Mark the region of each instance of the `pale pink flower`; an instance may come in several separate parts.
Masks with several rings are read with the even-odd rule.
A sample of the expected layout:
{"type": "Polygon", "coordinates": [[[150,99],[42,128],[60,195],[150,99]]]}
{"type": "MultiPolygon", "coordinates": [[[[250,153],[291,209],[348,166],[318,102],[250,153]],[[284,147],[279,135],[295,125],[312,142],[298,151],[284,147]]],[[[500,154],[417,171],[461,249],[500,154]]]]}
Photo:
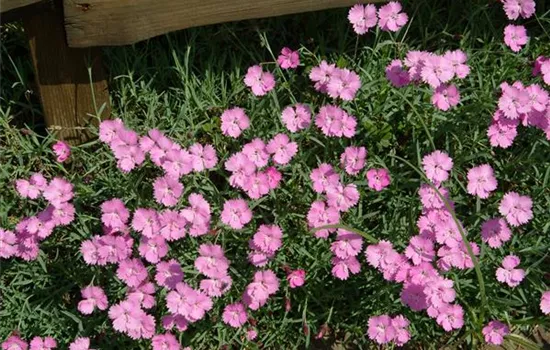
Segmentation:
{"type": "Polygon", "coordinates": [[[155,335],[152,339],[152,350],[180,350],[181,346],[177,338],[173,334],[169,333],[159,334],[155,335]]]}
{"type": "Polygon", "coordinates": [[[83,299],[78,304],[78,310],[83,314],[88,315],[92,313],[96,307],[100,310],[106,310],[108,306],[108,302],[107,297],[105,293],[101,287],[92,286],[88,286],[81,290],[81,294],[83,299]]]}
{"type": "Polygon", "coordinates": [[[526,19],[531,17],[535,12],[536,5],[534,0],[502,0],[503,4],[503,7],[507,17],[511,20],[515,20],[521,17],[526,19]]]}
{"type": "Polygon", "coordinates": [[[47,181],[42,174],[38,173],[33,173],[29,180],[24,179],[20,179],[16,180],[15,186],[18,193],[22,198],[36,199],[40,197],[48,185],[47,181]]]}
{"type": "Polygon", "coordinates": [[[525,276],[525,271],[522,269],[515,269],[521,263],[520,258],[514,255],[508,255],[503,259],[502,263],[502,267],[499,267],[496,271],[496,277],[499,282],[504,283],[511,287],[516,287],[521,283],[525,276]]]}
{"type": "Polygon", "coordinates": [[[45,216],[51,215],[50,219],[52,223],[56,226],[65,226],[69,224],[74,221],[76,209],[72,203],[63,203],[56,207],[52,206],[48,206],[45,211],[37,215],[42,221],[46,220],[42,216],[47,217],[45,216]]]}
{"type": "Polygon", "coordinates": [[[133,288],[128,289],[127,294],[127,300],[133,302],[140,307],[144,309],[151,309],[156,304],[155,293],[155,284],[151,282],[145,281],[138,286],[133,288]]]}
{"type": "Polygon", "coordinates": [[[320,92],[326,93],[327,91],[328,84],[332,77],[336,69],[335,64],[328,64],[324,59],[317,67],[313,67],[309,75],[310,80],[315,81],[315,89],[320,92]]]}
{"type": "Polygon", "coordinates": [[[367,171],[366,175],[368,182],[368,186],[376,191],[380,191],[390,185],[390,178],[389,173],[387,169],[379,168],[381,169],[371,169],[367,171]]]}
{"type": "Polygon", "coordinates": [[[30,345],[30,350],[49,350],[57,348],[57,343],[55,339],[51,337],[46,337],[42,338],[37,336],[31,340],[30,345]]]}
{"type": "Polygon", "coordinates": [[[277,251],[282,245],[282,239],[283,233],[280,227],[276,225],[260,225],[257,231],[254,235],[252,239],[254,243],[255,247],[264,252],[269,254],[277,251]]]}
{"type": "Polygon", "coordinates": [[[485,221],[482,226],[481,231],[482,240],[486,243],[492,248],[497,248],[501,247],[503,243],[509,241],[512,235],[512,233],[507,224],[505,220],[501,218],[496,218],[485,221]]]}
{"type": "Polygon", "coordinates": [[[225,307],[222,316],[223,322],[231,326],[231,327],[238,328],[243,326],[247,322],[248,316],[247,312],[244,305],[240,302],[238,303],[230,304],[225,307]]]}
{"type": "Polygon", "coordinates": [[[378,11],[379,22],[378,24],[381,30],[395,32],[397,31],[407,23],[408,19],[407,13],[401,12],[402,8],[400,2],[392,1],[387,4],[382,6],[378,11]]]}
{"type": "Polygon", "coordinates": [[[482,334],[484,335],[485,340],[488,344],[497,345],[501,345],[504,340],[504,336],[510,333],[510,331],[507,325],[501,322],[493,320],[488,323],[482,330],[482,334]]]}
{"type": "Polygon", "coordinates": [[[395,330],[395,334],[394,341],[396,345],[400,347],[407,343],[410,339],[410,334],[408,330],[408,327],[410,323],[409,320],[402,315],[397,315],[392,319],[391,323],[395,330]]]}
{"type": "Polygon", "coordinates": [[[344,260],[338,257],[334,257],[330,260],[333,266],[331,271],[333,276],[341,280],[347,280],[350,274],[356,274],[360,272],[361,266],[359,262],[355,256],[350,256],[344,260]]]}
{"type": "Polygon", "coordinates": [[[125,282],[128,286],[132,287],[136,287],[146,279],[148,274],[146,269],[141,260],[133,258],[135,259],[128,259],[121,262],[120,263],[116,273],[118,278],[125,282]]]}
{"type": "MultiPolygon", "coordinates": [[[[523,113],[528,113],[531,109],[529,92],[520,84],[515,84],[511,85],[504,83],[500,85],[502,92],[498,102],[498,107],[505,117],[514,120],[519,119],[523,113]]],[[[493,116],[493,120],[500,121],[502,115],[498,112],[493,116]]]]}
{"type": "Polygon", "coordinates": [[[115,138],[119,131],[123,129],[124,127],[123,123],[121,119],[118,118],[113,120],[104,120],[100,123],[99,128],[99,139],[103,142],[109,145],[115,138]]]}
{"type": "Polygon", "coordinates": [[[342,259],[346,259],[353,256],[357,256],[362,250],[363,240],[361,236],[352,232],[342,229],[338,229],[337,234],[336,241],[332,242],[330,250],[339,258],[342,259]]]}
{"type": "Polygon", "coordinates": [[[421,74],[424,64],[425,60],[430,56],[430,53],[423,51],[409,51],[406,56],[404,62],[405,66],[409,68],[408,72],[410,76],[411,81],[417,82],[422,80],[421,74]]]}
{"type": "Polygon", "coordinates": [[[211,297],[219,297],[223,295],[229,291],[232,285],[232,281],[231,276],[227,275],[220,278],[210,279],[205,279],[201,280],[200,285],[200,290],[204,292],[207,295],[211,297]]]}
{"type": "Polygon", "coordinates": [[[1,345],[3,350],[27,350],[28,348],[28,344],[23,339],[16,335],[12,335],[6,339],[1,345]]]}
{"type": "Polygon", "coordinates": [[[351,147],[346,147],[346,148],[340,157],[340,164],[344,167],[346,172],[351,175],[356,175],[363,169],[365,165],[365,161],[367,154],[367,150],[363,147],[351,147]]]}
{"type": "Polygon", "coordinates": [[[208,144],[203,146],[197,142],[189,147],[189,151],[193,160],[192,162],[194,171],[200,172],[206,169],[210,169],[214,168],[218,161],[215,149],[212,145],[208,144]]]}
{"type": "Polygon", "coordinates": [[[62,141],[57,141],[52,147],[53,151],[56,156],[56,161],[60,163],[64,162],[69,158],[71,154],[71,150],[70,146],[66,143],[62,141]]]}
{"type": "Polygon", "coordinates": [[[313,188],[315,192],[320,193],[324,193],[329,187],[334,186],[340,184],[340,179],[338,174],[334,170],[332,166],[326,163],[322,163],[318,168],[312,170],[310,174],[310,178],[313,183],[313,188]]]}
{"type": "Polygon", "coordinates": [[[373,316],[369,318],[368,323],[368,337],[372,340],[379,344],[386,344],[394,340],[396,333],[395,327],[392,324],[392,319],[387,315],[382,315],[378,316],[373,316]]]}
{"type": "Polygon", "coordinates": [[[110,144],[112,150],[117,162],[117,167],[123,172],[127,173],[134,169],[137,166],[142,164],[145,160],[145,152],[140,148],[139,141],[139,135],[133,131],[123,128],[118,131],[115,137],[110,144]]]}
{"type": "Polygon", "coordinates": [[[524,26],[519,24],[518,26],[510,24],[505,27],[504,32],[504,41],[507,46],[514,52],[519,52],[525,44],[527,44],[529,37],[527,36],[527,32],[524,26]]]}
{"type": "Polygon", "coordinates": [[[71,200],[74,196],[73,189],[73,185],[63,178],[56,177],[52,179],[44,190],[43,194],[45,199],[52,205],[56,207],[71,200]]]}
{"type": "Polygon", "coordinates": [[[160,225],[158,213],[153,209],[138,208],[134,213],[131,224],[133,229],[138,232],[140,232],[143,236],[151,238],[160,233],[160,225]]]}
{"type": "Polygon", "coordinates": [[[165,210],[159,214],[160,234],[168,241],[174,241],[183,238],[186,234],[185,225],[188,223],[184,216],[180,213],[174,210],[165,210]]]}
{"type": "Polygon", "coordinates": [[[281,68],[286,69],[292,69],[297,68],[300,63],[299,51],[294,51],[287,47],[284,47],[281,51],[280,55],[278,57],[277,62],[281,68]]]}
{"type": "Polygon", "coordinates": [[[332,105],[326,105],[321,108],[315,118],[315,124],[326,136],[333,137],[341,137],[343,136],[349,138],[353,137],[355,133],[356,121],[354,117],[349,115],[339,107],[332,105]]]}
{"type": "Polygon", "coordinates": [[[207,277],[212,278],[220,278],[227,275],[228,269],[230,264],[228,259],[224,255],[223,249],[220,245],[210,244],[201,244],[199,248],[199,252],[200,256],[196,258],[194,265],[197,270],[201,273],[207,277]]]}
{"type": "Polygon", "coordinates": [[[91,350],[90,347],[90,339],[86,337],[77,337],[69,346],[69,350],[91,350]]]}
{"type": "Polygon", "coordinates": [[[550,314],[550,291],[546,291],[542,293],[542,294],[540,302],[540,308],[543,314],[547,315],[550,314]]]}
{"type": "Polygon", "coordinates": [[[504,196],[500,203],[499,208],[500,214],[504,216],[509,224],[515,227],[520,226],[529,222],[533,218],[532,207],[533,204],[531,198],[528,196],[523,196],[515,192],[507,192],[504,196]]]}
{"type": "Polygon", "coordinates": [[[440,84],[434,91],[431,100],[432,104],[439,109],[443,111],[446,111],[455,106],[460,102],[460,93],[457,87],[453,83],[452,85],[440,84]]]}
{"type": "Polygon", "coordinates": [[[437,317],[437,322],[445,331],[449,332],[455,329],[459,329],[463,327],[464,323],[463,316],[464,318],[464,313],[463,309],[460,305],[452,304],[444,305],[439,309],[439,313],[437,317]]]}
{"type": "Polygon", "coordinates": [[[428,304],[437,307],[435,308],[440,308],[445,305],[453,302],[456,297],[456,293],[452,286],[454,285],[453,281],[439,276],[435,276],[429,281],[428,281],[424,287],[424,292],[427,298],[428,304]]]}
{"type": "Polygon", "coordinates": [[[177,260],[173,259],[167,261],[163,261],[156,264],[156,269],[155,280],[158,285],[165,287],[169,289],[174,289],[178,283],[183,281],[184,274],[180,264],[177,260]]]}
{"type": "Polygon", "coordinates": [[[372,4],[366,5],[356,4],[349,10],[348,17],[349,22],[353,25],[353,28],[356,33],[360,35],[367,33],[370,28],[376,27],[378,21],[377,12],[376,6],[372,4]]]}
{"type": "Polygon", "coordinates": [[[422,69],[420,74],[423,81],[430,85],[434,89],[438,87],[443,83],[446,83],[451,80],[454,76],[454,68],[452,62],[448,59],[444,57],[433,54],[429,54],[424,58],[423,63],[422,69]]]}
{"type": "Polygon", "coordinates": [[[250,122],[249,118],[246,114],[244,109],[237,107],[233,107],[235,108],[228,109],[223,112],[221,116],[221,129],[223,134],[231,137],[236,138],[240,136],[242,132],[250,127],[250,122]]]}
{"type": "Polygon", "coordinates": [[[274,163],[281,165],[288,164],[297,152],[298,150],[298,144],[295,142],[291,142],[289,138],[286,134],[277,134],[268,143],[266,147],[267,152],[268,152],[272,155],[274,163]]]}
{"type": "Polygon", "coordinates": [[[246,155],[246,156],[257,168],[261,168],[267,165],[269,160],[269,155],[266,150],[266,146],[263,140],[259,138],[255,138],[250,142],[244,145],[242,149],[242,154],[246,155]]]}
{"type": "Polygon", "coordinates": [[[204,198],[201,194],[193,193],[189,195],[188,199],[190,206],[185,208],[180,211],[180,215],[184,217],[188,224],[190,224],[190,227],[188,227],[190,236],[195,237],[207,234],[210,228],[211,212],[210,205],[204,198]]]}
{"type": "Polygon", "coordinates": [[[161,204],[168,207],[173,206],[177,204],[183,192],[184,186],[179,182],[178,178],[165,175],[156,179],[153,184],[153,191],[154,197],[157,203],[161,204]]]}
{"type": "Polygon", "coordinates": [[[421,236],[412,236],[409,243],[405,251],[405,255],[412,261],[414,265],[418,265],[424,262],[431,262],[435,257],[435,253],[433,241],[430,240],[421,236]]]}
{"type": "Polygon", "coordinates": [[[305,283],[306,274],[305,270],[301,269],[296,270],[292,271],[287,275],[287,280],[289,284],[290,288],[297,288],[303,286],[305,283]]]}
{"type": "MultiPolygon", "coordinates": [[[[339,211],[335,208],[326,205],[325,201],[316,201],[312,203],[307,215],[308,222],[309,228],[321,227],[327,225],[331,225],[338,224],[340,217],[339,211]]],[[[315,231],[315,236],[319,238],[327,238],[329,233],[335,231],[335,229],[323,229],[315,231]]]]}
{"type": "Polygon", "coordinates": [[[232,173],[229,179],[229,184],[233,187],[243,188],[249,178],[256,170],[256,166],[243,152],[239,152],[232,155],[225,163],[225,169],[232,173]]]}
{"type": "Polygon", "coordinates": [[[247,193],[250,198],[254,199],[258,199],[269,193],[270,187],[268,178],[266,174],[262,172],[258,172],[249,176],[247,180],[244,184],[242,188],[247,193]]]}
{"type": "Polygon", "coordinates": [[[109,227],[115,231],[113,232],[123,231],[125,228],[130,216],[130,213],[121,200],[117,198],[113,198],[113,199],[106,201],[101,204],[101,211],[102,213],[101,220],[104,225],[109,227]]]}
{"type": "Polygon", "coordinates": [[[252,213],[248,206],[247,202],[241,199],[234,199],[232,200],[226,200],[224,204],[222,213],[221,214],[221,221],[225,224],[229,226],[234,229],[242,229],[245,225],[251,221],[252,217],[252,213]]]}
{"type": "Polygon", "coordinates": [[[258,335],[257,331],[253,329],[249,329],[248,331],[247,329],[247,339],[250,341],[254,340],[257,336],[258,335]]]}
{"type": "Polygon", "coordinates": [[[168,251],[168,246],[164,237],[160,235],[157,235],[151,238],[147,237],[142,237],[138,249],[140,256],[144,258],[148,262],[154,264],[158,263],[161,259],[167,255],[168,251]]]}
{"type": "Polygon", "coordinates": [[[17,254],[17,237],[12,231],[6,230],[0,228],[0,258],[8,259],[17,254]]]}
{"type": "Polygon", "coordinates": [[[423,208],[423,209],[427,210],[436,209],[440,209],[445,208],[445,202],[440,198],[439,193],[448,201],[450,201],[449,197],[449,193],[448,189],[442,186],[437,188],[438,194],[435,189],[431,186],[427,184],[422,184],[419,190],[419,194],[423,208]]]}
{"type": "Polygon", "coordinates": [[[391,61],[391,63],[385,68],[385,72],[387,80],[395,87],[400,88],[406,86],[411,82],[411,78],[410,74],[407,70],[403,69],[403,65],[400,59],[396,59],[391,61]]]}
{"type": "Polygon", "coordinates": [[[354,99],[357,92],[361,86],[361,81],[359,76],[354,72],[347,69],[336,69],[327,85],[327,91],[330,97],[335,98],[340,98],[346,101],[350,101],[354,99]]]}
{"type": "Polygon", "coordinates": [[[478,196],[483,199],[488,198],[491,192],[497,189],[497,180],[494,175],[494,172],[492,168],[489,164],[484,164],[473,168],[469,170],[467,175],[468,181],[467,189],[469,194],[478,196]]]}
{"type": "Polygon", "coordinates": [[[489,127],[487,131],[487,136],[489,137],[491,146],[494,147],[508,148],[512,145],[514,140],[517,135],[517,123],[511,123],[500,120],[492,123],[489,127]]]}
{"type": "Polygon", "coordinates": [[[195,157],[190,154],[187,150],[181,149],[169,149],[165,154],[162,160],[161,166],[165,171],[165,176],[175,178],[173,179],[178,179],[182,176],[188,174],[192,172],[194,168],[194,163],[195,157]]]}
{"type": "Polygon", "coordinates": [[[426,175],[431,181],[437,184],[447,180],[449,176],[449,172],[453,166],[453,162],[447,153],[437,150],[426,156],[422,159],[423,168],[426,175]]]}
{"type": "Polygon", "coordinates": [[[461,50],[456,50],[452,51],[447,51],[444,55],[445,58],[450,61],[453,67],[455,75],[460,79],[463,79],[469,74],[470,70],[469,66],[466,63],[467,59],[467,55],[461,50]]]}
{"type": "Polygon", "coordinates": [[[251,88],[252,92],[255,96],[263,96],[273,89],[275,86],[275,79],[272,73],[263,71],[261,66],[257,65],[248,68],[248,70],[244,80],[245,85],[251,88]]]}
{"type": "Polygon", "coordinates": [[[279,288],[279,281],[274,272],[270,270],[266,270],[262,271],[257,271],[254,275],[253,282],[247,286],[243,295],[243,304],[253,310],[257,310],[266,303],[269,296],[277,292],[279,288]]]}
{"type": "Polygon", "coordinates": [[[328,205],[342,212],[346,212],[347,211],[358,203],[360,195],[355,184],[351,184],[344,186],[340,184],[328,187],[326,195],[328,205]]]}
{"type": "Polygon", "coordinates": [[[302,104],[297,104],[294,106],[289,106],[285,108],[282,112],[281,118],[285,126],[289,131],[294,132],[308,128],[311,122],[311,111],[308,105],[302,104]]]}

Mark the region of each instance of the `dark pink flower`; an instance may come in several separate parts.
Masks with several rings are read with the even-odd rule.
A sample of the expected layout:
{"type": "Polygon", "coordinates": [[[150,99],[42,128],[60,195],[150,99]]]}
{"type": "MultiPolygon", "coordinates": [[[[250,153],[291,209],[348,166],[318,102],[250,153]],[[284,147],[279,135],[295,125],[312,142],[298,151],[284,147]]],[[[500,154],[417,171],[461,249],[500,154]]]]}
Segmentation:
{"type": "Polygon", "coordinates": [[[493,320],[488,323],[482,330],[482,334],[484,335],[485,340],[488,344],[497,345],[501,345],[504,340],[504,336],[510,333],[510,331],[507,325],[498,321],[493,320]]]}
{"type": "Polygon", "coordinates": [[[303,286],[305,282],[306,273],[304,269],[299,269],[297,270],[291,271],[287,276],[287,280],[289,284],[290,288],[297,288],[303,286]]]}
{"type": "Polygon", "coordinates": [[[376,191],[380,191],[390,185],[390,179],[388,170],[382,168],[380,169],[372,169],[368,170],[366,175],[368,182],[368,186],[376,191]]]}
{"type": "Polygon", "coordinates": [[[52,147],[54,153],[55,153],[57,162],[62,163],[66,161],[70,156],[71,155],[71,151],[70,146],[66,143],[62,141],[57,141],[52,147]]]}

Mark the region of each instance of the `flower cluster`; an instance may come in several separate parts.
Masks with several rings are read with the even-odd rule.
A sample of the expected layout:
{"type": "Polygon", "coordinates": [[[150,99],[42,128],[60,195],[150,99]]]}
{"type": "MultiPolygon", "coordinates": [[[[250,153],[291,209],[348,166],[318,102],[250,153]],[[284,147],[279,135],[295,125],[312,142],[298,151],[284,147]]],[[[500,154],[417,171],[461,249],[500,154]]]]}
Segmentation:
{"type": "Polygon", "coordinates": [[[352,232],[342,229],[338,229],[335,240],[331,245],[330,249],[334,256],[331,260],[333,266],[331,271],[333,276],[341,280],[346,280],[350,274],[356,274],[360,272],[361,266],[356,256],[361,253],[363,245],[363,241],[362,237],[352,232]]]}
{"type": "Polygon", "coordinates": [[[431,101],[434,106],[442,111],[446,111],[455,106],[460,102],[460,93],[456,85],[450,83],[454,78],[463,79],[469,74],[470,69],[467,63],[467,54],[460,50],[447,51],[442,55],[424,51],[409,51],[406,56],[403,62],[397,59],[392,61],[386,68],[386,77],[393,86],[400,88],[413,83],[417,84],[421,82],[428,84],[432,89],[432,96],[431,101]]]}
{"type": "Polygon", "coordinates": [[[402,315],[398,315],[394,317],[387,315],[371,316],[368,321],[368,337],[372,340],[379,344],[385,344],[393,342],[398,346],[402,346],[410,340],[410,333],[408,329],[410,323],[408,319],[402,315]]]}
{"type": "Polygon", "coordinates": [[[402,8],[400,2],[392,1],[387,4],[382,6],[377,12],[376,6],[372,4],[366,5],[357,4],[350,9],[348,15],[348,20],[353,26],[355,32],[360,35],[367,33],[369,29],[374,28],[378,24],[379,28],[384,31],[396,32],[407,23],[408,17],[406,13],[402,12],[402,8]]]}
{"type": "Polygon", "coordinates": [[[37,259],[39,252],[39,243],[51,235],[55,228],[69,225],[75,219],[75,208],[71,201],[74,195],[73,190],[73,185],[65,179],[57,177],[48,182],[41,173],[35,173],[28,179],[20,179],[16,180],[15,187],[17,192],[21,197],[35,200],[43,197],[49,205],[44,210],[33,216],[22,219],[15,227],[15,231],[7,230],[0,228],[0,258],[5,259],[16,257],[29,261],[37,259]]]}
{"type": "Polygon", "coordinates": [[[208,278],[201,280],[200,285],[200,290],[210,297],[220,297],[230,290],[232,283],[232,279],[228,272],[230,262],[225,256],[221,246],[212,244],[202,244],[199,248],[199,257],[197,257],[194,264],[196,269],[202,274],[208,278]]]}
{"type": "MultiPolygon", "coordinates": [[[[516,20],[520,17],[527,19],[531,17],[535,13],[536,5],[534,0],[501,0],[503,4],[503,8],[509,20],[516,20]]],[[[519,52],[526,43],[527,43],[528,39],[526,28],[522,25],[518,25],[508,24],[504,30],[504,42],[513,52],[519,52]]]]}
{"type": "Polygon", "coordinates": [[[260,225],[257,231],[249,242],[249,246],[251,250],[248,256],[250,263],[255,266],[260,267],[264,266],[274,257],[276,252],[282,247],[282,239],[283,233],[280,227],[276,225],[260,225]]]}
{"type": "Polygon", "coordinates": [[[309,75],[310,80],[315,83],[313,88],[322,93],[326,93],[333,99],[339,98],[345,101],[350,101],[354,99],[357,92],[361,86],[361,81],[358,75],[354,72],[345,68],[343,69],[339,68],[334,64],[330,64],[323,60],[318,67],[313,67],[309,75]]]}
{"type": "Polygon", "coordinates": [[[252,310],[257,310],[266,304],[270,296],[276,293],[279,288],[279,280],[272,270],[260,270],[255,272],[253,281],[247,285],[242,297],[242,303],[252,310]]]}
{"type": "MultiPolygon", "coordinates": [[[[53,338],[48,336],[44,337],[35,336],[29,343],[16,334],[12,334],[1,344],[2,350],[52,350],[58,348],[57,341],[53,338]]],[[[94,350],[90,348],[90,339],[85,337],[79,337],[69,344],[69,350],[94,350]]]]}

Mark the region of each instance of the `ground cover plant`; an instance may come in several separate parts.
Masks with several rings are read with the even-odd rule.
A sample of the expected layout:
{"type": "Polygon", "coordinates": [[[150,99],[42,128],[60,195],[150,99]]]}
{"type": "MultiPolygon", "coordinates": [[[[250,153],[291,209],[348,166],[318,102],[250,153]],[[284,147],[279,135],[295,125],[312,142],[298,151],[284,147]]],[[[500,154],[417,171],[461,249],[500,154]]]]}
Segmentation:
{"type": "Polygon", "coordinates": [[[106,49],[113,112],[112,120],[90,128],[99,138],[71,148],[43,130],[20,28],[14,25],[3,28],[0,137],[0,340],[6,349],[29,348],[131,349],[293,348],[339,346],[353,348],[408,346],[414,348],[481,347],[489,343],[537,348],[529,339],[534,327],[549,327],[550,176],[549,105],[550,10],[545,2],[516,1],[496,2],[423,0],[346,9],[190,29],[127,47],[106,49]]]}

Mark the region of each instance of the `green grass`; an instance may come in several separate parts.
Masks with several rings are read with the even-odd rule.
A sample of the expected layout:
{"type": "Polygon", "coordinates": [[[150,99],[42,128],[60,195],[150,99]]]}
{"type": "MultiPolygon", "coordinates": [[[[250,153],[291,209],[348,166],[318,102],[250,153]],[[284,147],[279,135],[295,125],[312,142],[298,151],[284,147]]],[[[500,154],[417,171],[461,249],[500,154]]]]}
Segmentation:
{"type": "MultiPolygon", "coordinates": [[[[371,348],[365,334],[368,317],[382,313],[403,313],[411,320],[412,348],[440,348],[446,344],[473,348],[481,327],[476,322],[481,307],[478,281],[473,270],[449,272],[466,312],[466,326],[458,332],[446,333],[423,312],[414,313],[399,302],[400,285],[385,282],[380,274],[362,262],[362,272],[344,282],[331,277],[329,241],[316,240],[307,230],[305,215],[316,196],[309,185],[309,171],[323,161],[336,165],[345,145],[364,145],[368,150],[367,167],[389,167],[393,185],[381,193],[369,191],[364,177],[344,179],[359,185],[361,202],[343,217],[343,223],[362,230],[379,239],[391,240],[400,252],[406,247],[409,237],[415,234],[420,205],[416,192],[422,177],[392,156],[397,155],[417,165],[422,156],[436,148],[448,151],[455,163],[449,187],[458,215],[471,239],[480,244],[480,222],[498,214],[498,202],[505,192],[513,190],[533,197],[534,221],[514,231],[513,239],[500,249],[481,248],[480,265],[488,300],[486,319],[509,321],[516,333],[529,334],[533,325],[550,325],[538,308],[541,291],[549,289],[550,213],[550,145],[540,130],[521,128],[513,146],[506,150],[490,148],[486,135],[502,81],[541,82],[531,76],[532,61],[550,49],[550,3],[537,2],[537,16],[525,22],[531,39],[526,48],[516,55],[501,43],[506,19],[499,2],[418,0],[403,2],[412,21],[398,35],[379,32],[357,38],[347,21],[345,9],[189,29],[130,46],[104,49],[114,115],[141,134],[156,126],[185,147],[196,141],[213,143],[222,162],[252,137],[268,138],[285,130],[280,120],[281,109],[297,100],[316,108],[330,101],[312,89],[306,73],[323,58],[358,71],[364,84],[355,100],[341,105],[358,118],[358,134],[351,140],[326,139],[314,128],[291,137],[299,143],[299,153],[290,166],[284,167],[283,187],[253,203],[254,221],[241,232],[225,229],[217,220],[224,200],[244,194],[229,187],[222,164],[209,174],[193,174],[184,178],[185,194],[200,192],[212,204],[219,242],[232,262],[233,291],[217,301],[209,316],[178,336],[183,344],[199,349],[257,347],[245,339],[245,330],[234,331],[220,321],[223,305],[237,300],[255,270],[246,262],[247,242],[259,224],[275,222],[284,229],[284,247],[269,266],[283,279],[283,265],[308,270],[306,287],[296,290],[281,289],[264,308],[250,314],[257,321],[258,344],[271,349],[287,349],[341,343],[350,348],[371,348]],[[436,111],[429,102],[430,93],[424,86],[395,89],[386,82],[383,69],[393,58],[402,58],[410,48],[440,52],[459,48],[468,53],[472,74],[458,83],[462,96],[462,104],[448,112],[436,111]],[[283,46],[300,47],[302,64],[296,73],[277,72],[277,90],[260,99],[253,97],[241,81],[249,66],[263,61],[267,69],[274,70],[273,58],[283,46]],[[472,166],[487,162],[494,167],[500,188],[488,200],[478,202],[466,193],[465,173],[472,166]],[[230,140],[220,134],[219,121],[220,112],[231,106],[244,106],[253,124],[239,140],[230,140]],[[519,255],[529,275],[516,289],[505,288],[495,280],[495,269],[509,252],[519,255]],[[314,339],[324,324],[330,330],[324,340],[314,339]],[[285,299],[291,300],[291,310],[285,313],[285,299]]],[[[116,168],[114,159],[107,147],[96,140],[74,148],[71,164],[57,165],[50,149],[54,137],[45,133],[23,33],[17,25],[8,25],[2,31],[0,117],[0,227],[11,228],[24,216],[33,215],[44,207],[44,202],[18,199],[12,185],[14,180],[39,170],[49,177],[63,176],[75,183],[77,218],[71,226],[58,230],[42,243],[39,259],[29,263],[14,259],[0,261],[0,341],[17,329],[26,337],[52,335],[64,346],[78,335],[93,337],[92,344],[102,349],[148,348],[148,342],[135,342],[114,332],[104,312],[84,317],[76,310],[81,288],[92,281],[105,287],[111,304],[123,299],[124,287],[114,276],[114,268],[87,267],[79,254],[80,243],[100,231],[99,204],[112,197],[122,197],[130,209],[147,206],[158,208],[151,197],[152,181],[160,171],[149,163],[125,176],[116,168]]],[[[169,255],[182,261],[188,282],[195,286],[200,278],[192,266],[199,244],[215,238],[204,237],[173,243],[169,255]]],[[[155,316],[165,314],[164,292],[160,291],[155,316]]]]}

